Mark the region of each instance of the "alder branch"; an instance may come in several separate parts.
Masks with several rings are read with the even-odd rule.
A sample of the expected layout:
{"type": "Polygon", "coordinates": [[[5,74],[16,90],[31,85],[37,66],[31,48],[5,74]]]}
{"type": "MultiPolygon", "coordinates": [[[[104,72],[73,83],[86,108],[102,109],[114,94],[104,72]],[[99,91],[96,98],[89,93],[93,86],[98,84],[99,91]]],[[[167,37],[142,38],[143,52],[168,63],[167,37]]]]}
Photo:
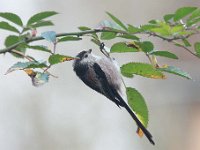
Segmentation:
{"type": "MultiPolygon", "coordinates": [[[[107,27],[103,29],[98,29],[83,31],[78,32],[60,33],[56,34],[56,37],[71,36],[75,36],[80,37],[88,34],[99,33],[106,32],[110,32],[114,33],[130,35],[137,34],[142,34],[151,36],[156,37],[168,42],[172,42],[172,43],[176,44],[176,40],[181,40],[186,39],[195,34],[199,34],[199,30],[198,32],[195,30],[190,29],[191,31],[195,31],[194,32],[185,36],[181,36],[167,37],[162,36],[153,32],[145,31],[140,31],[132,34],[125,31],[117,30],[110,28],[107,27]]],[[[38,37],[33,37],[22,40],[6,48],[2,49],[0,49],[0,54],[3,54],[8,52],[12,52],[13,48],[14,49],[21,44],[26,43],[26,44],[37,41],[43,40],[45,39],[41,36],[36,36],[38,37]]],[[[179,46],[181,47],[185,50],[187,51],[196,57],[199,58],[196,54],[191,51],[191,50],[184,46],[179,46]]]]}

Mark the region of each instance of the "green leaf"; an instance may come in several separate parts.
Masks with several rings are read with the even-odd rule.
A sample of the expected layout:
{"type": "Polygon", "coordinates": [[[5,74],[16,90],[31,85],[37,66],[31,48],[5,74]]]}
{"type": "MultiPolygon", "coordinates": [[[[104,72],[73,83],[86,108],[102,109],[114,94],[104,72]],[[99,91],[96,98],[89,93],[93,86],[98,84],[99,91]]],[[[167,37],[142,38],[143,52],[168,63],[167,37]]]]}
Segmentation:
{"type": "Polygon", "coordinates": [[[68,56],[57,54],[53,54],[55,55],[51,55],[48,60],[50,61],[48,62],[52,65],[60,63],[67,61],[73,60],[77,58],[69,56],[68,56]]]}
{"type": "Polygon", "coordinates": [[[186,39],[182,39],[183,42],[186,47],[191,47],[191,46],[190,42],[186,39]]]}
{"type": "Polygon", "coordinates": [[[125,30],[127,30],[127,28],[118,18],[111,14],[112,13],[107,12],[107,13],[112,20],[125,30]]]}
{"type": "Polygon", "coordinates": [[[53,31],[48,31],[41,33],[41,36],[48,41],[54,43],[56,42],[56,33],[53,31]]]}
{"type": "MultiPolygon", "coordinates": [[[[4,43],[5,46],[8,47],[19,42],[20,41],[21,41],[20,37],[13,35],[11,35],[7,37],[4,43]]],[[[26,50],[26,44],[24,41],[24,43],[17,45],[19,46],[14,49],[16,50],[23,53],[24,54],[26,50]]],[[[24,57],[20,55],[13,52],[11,52],[12,55],[18,58],[24,58],[24,57]]]]}
{"type": "Polygon", "coordinates": [[[19,33],[18,29],[6,22],[2,21],[0,23],[0,29],[11,31],[17,33],[19,33]]]}
{"type": "Polygon", "coordinates": [[[178,59],[178,57],[174,54],[170,52],[166,51],[154,51],[148,54],[153,55],[165,57],[174,59],[178,59]]]}
{"type": "Polygon", "coordinates": [[[4,43],[5,46],[8,47],[19,42],[19,40],[20,40],[18,36],[12,35],[11,35],[7,37],[4,43]]]}
{"type": "Polygon", "coordinates": [[[137,40],[138,42],[139,38],[137,36],[129,34],[124,34],[116,36],[118,37],[132,40],[137,40]]]}
{"type": "Polygon", "coordinates": [[[187,21],[189,21],[198,17],[200,17],[200,8],[197,8],[196,10],[192,12],[192,13],[187,21]]]}
{"type": "Polygon", "coordinates": [[[48,47],[41,45],[27,45],[28,48],[32,49],[46,52],[51,53],[51,50],[48,49],[48,47]]]}
{"type": "Polygon", "coordinates": [[[117,33],[113,32],[102,32],[101,35],[101,37],[99,37],[103,40],[107,40],[114,39],[116,37],[117,33]]]}
{"type": "Polygon", "coordinates": [[[42,68],[47,67],[46,63],[44,62],[33,61],[31,62],[18,62],[11,67],[10,67],[6,73],[7,74],[17,70],[23,70],[29,68],[42,68]]]}
{"type": "Polygon", "coordinates": [[[31,25],[31,28],[35,28],[49,26],[53,26],[54,25],[52,21],[40,21],[36,23],[31,25]]]}
{"type": "Polygon", "coordinates": [[[148,21],[148,23],[153,24],[157,24],[157,20],[153,20],[155,19],[148,21]]]}
{"type": "Polygon", "coordinates": [[[150,30],[152,31],[159,34],[163,36],[170,36],[171,35],[170,30],[162,28],[155,28],[150,30]]]}
{"type": "Polygon", "coordinates": [[[149,29],[151,31],[159,34],[163,36],[167,36],[171,35],[171,28],[169,24],[165,22],[161,21],[159,22],[158,23],[159,26],[155,28],[149,29]]]}
{"type": "Polygon", "coordinates": [[[42,20],[52,16],[58,14],[57,12],[53,11],[43,11],[45,12],[41,12],[32,16],[28,21],[27,26],[28,26],[36,22],[38,22],[42,20]]]}
{"type": "Polygon", "coordinates": [[[150,30],[158,27],[158,25],[148,24],[146,25],[142,25],[140,28],[145,31],[148,30],[150,30]]]}
{"type": "Polygon", "coordinates": [[[132,25],[128,24],[128,32],[132,34],[136,33],[141,32],[141,29],[132,25]]]}
{"type": "Polygon", "coordinates": [[[13,13],[7,12],[1,12],[0,15],[0,17],[4,18],[20,26],[24,26],[23,25],[21,18],[17,15],[13,13]]]}
{"type": "Polygon", "coordinates": [[[62,42],[71,41],[77,41],[82,40],[82,38],[71,36],[66,36],[64,37],[63,37],[59,39],[58,38],[58,42],[62,42]]]}
{"type": "Polygon", "coordinates": [[[197,55],[200,57],[200,42],[196,42],[194,45],[195,50],[197,55]]]}
{"type": "Polygon", "coordinates": [[[174,21],[177,21],[185,17],[190,14],[198,8],[196,7],[183,7],[181,8],[180,8],[175,12],[174,21]]]}
{"type": "Polygon", "coordinates": [[[126,43],[122,42],[118,42],[120,43],[116,43],[112,45],[110,52],[113,53],[117,53],[132,52],[138,52],[138,49],[132,47],[128,47],[126,43]]]}
{"type": "Polygon", "coordinates": [[[171,34],[175,35],[179,33],[180,32],[184,31],[184,29],[183,25],[177,25],[171,28],[171,34]]]}
{"type": "Polygon", "coordinates": [[[189,27],[193,25],[195,25],[200,22],[200,18],[195,18],[195,19],[188,21],[187,22],[187,26],[189,27]]]}
{"type": "Polygon", "coordinates": [[[168,14],[163,17],[165,22],[167,22],[171,20],[172,18],[173,20],[174,14],[168,14]]]}
{"type": "Polygon", "coordinates": [[[91,28],[85,26],[84,26],[77,27],[80,29],[78,30],[85,31],[91,30],[91,28]]]}
{"type": "Polygon", "coordinates": [[[188,79],[192,79],[190,75],[186,72],[182,71],[181,69],[174,66],[166,66],[168,67],[158,68],[157,70],[166,72],[174,74],[188,79]]]}
{"type": "Polygon", "coordinates": [[[145,53],[152,51],[154,48],[154,46],[152,42],[148,41],[143,41],[145,42],[141,42],[140,45],[141,48],[143,52],[147,52],[145,53]]]}
{"type": "Polygon", "coordinates": [[[131,62],[132,63],[128,63],[121,66],[121,71],[122,75],[124,75],[126,77],[133,77],[133,74],[139,75],[144,77],[156,79],[165,79],[165,77],[163,73],[161,71],[157,70],[150,64],[143,63],[131,62]]]}
{"type": "Polygon", "coordinates": [[[136,115],[145,127],[149,126],[148,125],[149,117],[148,113],[148,109],[145,101],[142,95],[135,89],[131,87],[127,87],[126,90],[126,91],[128,102],[129,105],[136,114],[136,115]]]}

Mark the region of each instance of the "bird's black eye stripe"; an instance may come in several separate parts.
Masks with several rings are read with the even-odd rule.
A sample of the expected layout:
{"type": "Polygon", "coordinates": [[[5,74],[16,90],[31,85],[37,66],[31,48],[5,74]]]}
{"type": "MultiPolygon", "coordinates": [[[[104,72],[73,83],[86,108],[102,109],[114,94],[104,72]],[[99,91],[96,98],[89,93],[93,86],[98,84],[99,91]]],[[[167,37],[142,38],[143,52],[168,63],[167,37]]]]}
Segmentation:
{"type": "Polygon", "coordinates": [[[85,54],[84,57],[87,58],[88,56],[88,54],[85,54]]]}

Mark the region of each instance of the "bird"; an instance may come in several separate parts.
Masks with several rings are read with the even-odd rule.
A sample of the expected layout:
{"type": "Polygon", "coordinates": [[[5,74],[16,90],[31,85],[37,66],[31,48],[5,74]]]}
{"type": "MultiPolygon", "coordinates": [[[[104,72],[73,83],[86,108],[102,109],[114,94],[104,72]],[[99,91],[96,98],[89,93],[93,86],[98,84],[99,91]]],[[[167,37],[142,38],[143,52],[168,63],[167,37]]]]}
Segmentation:
{"type": "Polygon", "coordinates": [[[73,63],[73,69],[77,76],[88,86],[92,89],[99,93],[103,95],[116,104],[119,108],[124,107],[135,121],[138,127],[142,130],[144,134],[150,142],[151,144],[155,145],[155,143],[151,134],[144,126],[141,122],[128,104],[127,100],[125,84],[124,83],[120,72],[120,68],[116,60],[108,55],[105,57],[103,57],[93,54],[92,49],[87,50],[89,51],[82,51],[77,54],[76,58],[73,63]]]}

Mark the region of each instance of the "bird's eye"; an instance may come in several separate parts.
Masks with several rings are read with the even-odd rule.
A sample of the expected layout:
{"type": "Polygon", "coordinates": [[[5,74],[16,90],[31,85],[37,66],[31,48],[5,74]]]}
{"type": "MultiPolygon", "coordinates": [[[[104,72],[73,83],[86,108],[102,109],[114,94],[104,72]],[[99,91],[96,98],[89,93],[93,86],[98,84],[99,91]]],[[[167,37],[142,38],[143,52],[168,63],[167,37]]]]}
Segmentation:
{"type": "Polygon", "coordinates": [[[84,54],[86,55],[83,57],[87,58],[88,56],[88,54],[84,54]]]}

